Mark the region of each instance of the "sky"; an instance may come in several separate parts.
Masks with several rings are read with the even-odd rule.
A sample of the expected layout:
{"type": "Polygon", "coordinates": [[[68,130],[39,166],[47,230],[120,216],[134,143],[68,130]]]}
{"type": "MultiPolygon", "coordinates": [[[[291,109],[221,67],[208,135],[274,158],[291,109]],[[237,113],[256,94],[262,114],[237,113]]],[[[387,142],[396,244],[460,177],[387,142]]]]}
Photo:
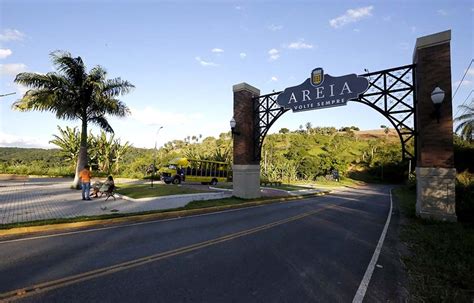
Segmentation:
{"type": "MultiPolygon", "coordinates": [[[[161,146],[168,141],[193,136],[215,136],[228,131],[233,111],[233,85],[244,82],[258,88],[263,95],[302,83],[314,68],[320,67],[333,76],[376,71],[412,63],[413,50],[417,37],[452,29],[451,51],[453,91],[457,88],[474,55],[474,1],[455,0],[445,1],[165,1],[126,1],[0,0],[0,95],[16,91],[16,95],[0,97],[0,146],[53,148],[49,142],[58,131],[56,127],[79,126],[81,122],[59,120],[50,112],[18,112],[11,109],[12,103],[21,97],[28,89],[13,83],[16,74],[24,71],[42,73],[55,71],[49,56],[52,51],[62,50],[83,58],[88,70],[99,64],[107,70],[109,78],[121,77],[135,85],[135,90],[120,98],[131,110],[129,117],[109,119],[117,137],[138,147],[152,148],[155,144],[161,146]]],[[[357,126],[364,131],[389,124],[384,117],[365,105],[350,101],[347,106],[299,113],[286,113],[271,127],[270,134],[284,127],[294,130],[310,121],[313,126],[357,126]]],[[[474,94],[468,95],[474,88],[474,64],[472,64],[453,101],[453,111],[462,103],[469,104],[474,94]]],[[[99,128],[92,127],[93,134],[99,134],[99,128]]]]}

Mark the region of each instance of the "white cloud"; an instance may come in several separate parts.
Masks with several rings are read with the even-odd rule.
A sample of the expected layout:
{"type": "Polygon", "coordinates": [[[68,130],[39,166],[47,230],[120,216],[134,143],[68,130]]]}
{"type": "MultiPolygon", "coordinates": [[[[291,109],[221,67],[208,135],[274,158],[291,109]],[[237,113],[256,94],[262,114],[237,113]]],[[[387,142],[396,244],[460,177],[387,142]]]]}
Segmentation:
{"type": "MultiPolygon", "coordinates": [[[[228,121],[231,117],[218,115],[210,118],[202,112],[196,111],[181,111],[177,108],[161,110],[158,106],[148,106],[146,107],[131,107],[131,116],[127,119],[112,118],[111,124],[114,126],[116,133],[120,134],[121,139],[132,143],[136,147],[140,147],[153,148],[156,141],[158,146],[162,146],[165,143],[174,140],[183,140],[186,136],[190,136],[202,134],[203,138],[210,136],[218,137],[220,133],[228,131],[228,121]],[[164,127],[156,134],[160,126],[164,127]]],[[[183,100],[175,100],[175,104],[183,100]]]]}
{"type": "Polygon", "coordinates": [[[210,61],[206,61],[201,58],[202,57],[197,56],[196,58],[195,56],[196,61],[198,61],[199,62],[201,66],[207,67],[209,66],[213,67],[217,67],[219,65],[215,63],[210,61]]]}
{"type": "Polygon", "coordinates": [[[210,51],[214,53],[219,53],[217,54],[222,53],[225,51],[222,49],[218,48],[214,48],[210,51]]]}
{"type": "Polygon", "coordinates": [[[296,50],[305,49],[312,49],[313,47],[313,45],[305,43],[303,39],[298,40],[300,41],[290,43],[287,47],[287,48],[296,50]]]}
{"type": "Polygon", "coordinates": [[[158,125],[167,127],[172,126],[195,125],[198,123],[202,123],[203,117],[202,113],[192,113],[170,112],[160,111],[148,106],[142,109],[131,108],[131,118],[137,121],[147,125],[158,125]]]}
{"type": "Polygon", "coordinates": [[[267,27],[267,28],[272,31],[278,31],[283,29],[283,25],[276,25],[272,24],[267,27]]]}
{"type": "Polygon", "coordinates": [[[13,147],[46,148],[51,148],[55,146],[43,143],[46,142],[43,138],[23,136],[18,136],[5,133],[0,131],[0,146],[5,147],[13,147]]]}
{"type": "Polygon", "coordinates": [[[16,83],[14,83],[14,86],[17,92],[19,93],[20,97],[23,97],[25,93],[29,90],[29,88],[20,84],[16,83]]]}
{"type": "Polygon", "coordinates": [[[26,71],[27,67],[25,64],[21,63],[14,63],[10,64],[0,64],[0,75],[6,75],[15,76],[19,73],[26,71]]]}
{"type": "Polygon", "coordinates": [[[275,76],[272,76],[270,81],[275,82],[279,81],[277,80],[279,79],[275,76]]]}
{"type": "Polygon", "coordinates": [[[235,6],[234,8],[237,10],[241,10],[244,9],[240,6],[235,6]]]}
{"type": "Polygon", "coordinates": [[[268,55],[270,56],[269,59],[271,61],[277,60],[280,56],[279,51],[276,49],[274,48],[268,51],[268,55]]]}
{"type": "Polygon", "coordinates": [[[360,31],[360,29],[356,28],[354,29],[353,30],[353,31],[359,33],[360,31]]]}
{"type": "Polygon", "coordinates": [[[438,15],[445,16],[449,15],[448,14],[447,11],[443,10],[445,9],[440,9],[438,10],[437,11],[438,15]]]}
{"type": "Polygon", "coordinates": [[[247,56],[247,54],[243,52],[242,51],[239,55],[241,59],[245,59],[247,56]]]}
{"type": "Polygon", "coordinates": [[[25,35],[21,32],[15,29],[6,29],[1,33],[0,34],[0,41],[6,42],[11,41],[20,41],[24,39],[25,35]]]}
{"type": "Polygon", "coordinates": [[[474,68],[470,68],[467,72],[467,75],[474,76],[474,68]]]}
{"type": "Polygon", "coordinates": [[[372,16],[372,11],[374,7],[372,6],[366,6],[368,7],[364,7],[353,9],[351,9],[347,10],[345,14],[330,20],[329,23],[333,28],[338,28],[350,23],[356,22],[362,19],[367,17],[372,16]]]}
{"type": "Polygon", "coordinates": [[[9,49],[0,49],[0,59],[3,59],[11,55],[12,53],[13,52],[9,49]]]}

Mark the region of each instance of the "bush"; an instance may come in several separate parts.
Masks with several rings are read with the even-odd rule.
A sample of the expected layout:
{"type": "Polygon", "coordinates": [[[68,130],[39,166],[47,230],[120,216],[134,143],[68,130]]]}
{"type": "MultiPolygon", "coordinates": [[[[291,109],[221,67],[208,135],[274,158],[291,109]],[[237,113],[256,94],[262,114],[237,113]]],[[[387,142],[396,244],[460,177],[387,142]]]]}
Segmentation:
{"type": "Polygon", "coordinates": [[[456,213],[459,221],[465,222],[469,222],[474,223],[474,180],[473,175],[465,171],[457,176],[456,181],[456,213]]]}
{"type": "Polygon", "coordinates": [[[326,176],[317,176],[316,179],[317,182],[326,182],[327,181],[325,177],[326,176]]]}
{"type": "Polygon", "coordinates": [[[458,137],[455,137],[454,144],[454,158],[455,166],[458,172],[461,172],[467,170],[472,174],[474,173],[474,156],[473,158],[474,150],[474,143],[469,142],[460,140],[458,137]]]}

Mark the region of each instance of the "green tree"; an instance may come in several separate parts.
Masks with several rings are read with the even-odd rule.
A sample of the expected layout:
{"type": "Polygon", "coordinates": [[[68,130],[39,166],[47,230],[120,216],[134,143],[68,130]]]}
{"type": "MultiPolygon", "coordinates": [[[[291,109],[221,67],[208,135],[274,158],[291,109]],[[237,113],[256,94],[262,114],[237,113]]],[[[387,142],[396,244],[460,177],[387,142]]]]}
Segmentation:
{"type": "Polygon", "coordinates": [[[458,107],[461,109],[459,110],[463,110],[463,114],[462,114],[454,119],[455,122],[460,122],[460,124],[456,127],[455,132],[457,133],[459,132],[462,139],[467,141],[472,142],[473,137],[474,121],[474,106],[472,105],[468,106],[466,105],[462,105],[458,107]]]}
{"type": "Polygon", "coordinates": [[[23,97],[12,105],[13,109],[21,111],[29,111],[33,110],[54,112],[59,119],[74,120],[79,119],[81,123],[81,138],[80,147],[73,186],[78,188],[79,180],[79,172],[87,163],[87,131],[89,123],[96,124],[107,132],[114,132],[108,121],[106,115],[123,117],[130,113],[128,108],[118,97],[131,91],[134,86],[130,83],[120,78],[108,79],[105,69],[99,66],[93,67],[88,73],[81,57],[73,57],[67,52],[57,51],[50,54],[53,63],[58,71],[45,74],[31,73],[27,72],[18,74],[15,79],[16,83],[24,85],[30,88],[23,97]]]}
{"type": "Polygon", "coordinates": [[[114,142],[115,148],[115,160],[114,158],[115,165],[115,169],[114,171],[117,175],[120,171],[120,164],[123,160],[124,157],[129,151],[132,147],[132,146],[127,140],[122,146],[120,139],[116,139],[114,142]]]}
{"type": "Polygon", "coordinates": [[[54,139],[48,142],[58,146],[61,150],[61,156],[67,160],[72,162],[76,160],[79,154],[80,146],[80,133],[77,129],[77,127],[71,128],[66,126],[66,128],[64,131],[59,125],[57,127],[59,131],[59,135],[53,135],[54,139]]]}

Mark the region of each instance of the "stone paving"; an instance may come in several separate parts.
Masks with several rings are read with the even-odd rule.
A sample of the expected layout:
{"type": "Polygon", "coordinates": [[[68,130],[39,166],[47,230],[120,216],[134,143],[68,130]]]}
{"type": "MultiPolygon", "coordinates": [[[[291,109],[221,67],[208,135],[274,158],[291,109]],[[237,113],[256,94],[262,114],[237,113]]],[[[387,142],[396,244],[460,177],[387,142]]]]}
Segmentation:
{"type": "Polygon", "coordinates": [[[129,213],[174,208],[183,206],[193,200],[213,199],[232,196],[230,192],[213,192],[201,194],[183,195],[179,197],[174,196],[162,197],[144,201],[125,199],[118,197],[115,201],[111,198],[105,202],[105,197],[84,201],[81,197],[81,191],[69,189],[72,179],[44,179],[31,179],[25,182],[15,181],[0,181],[0,224],[15,223],[60,218],[68,218],[82,216],[90,216],[108,214],[116,212],[121,213],[129,213]]]}
{"type": "MultiPolygon", "coordinates": [[[[87,201],[82,200],[81,191],[69,189],[73,179],[63,178],[30,178],[25,181],[10,181],[0,180],[0,224],[5,224],[62,218],[68,218],[84,216],[94,216],[115,213],[132,213],[181,207],[194,200],[206,200],[224,198],[232,196],[232,191],[223,189],[204,193],[158,197],[154,198],[132,199],[118,195],[115,201],[111,198],[105,202],[105,196],[87,201]]],[[[281,190],[266,188],[262,188],[262,196],[286,196],[318,192],[320,190],[306,190],[295,192],[288,192],[281,190]]],[[[122,180],[119,183],[136,182],[142,181],[122,180]]],[[[193,187],[202,187],[202,185],[189,185],[193,187]]]]}

